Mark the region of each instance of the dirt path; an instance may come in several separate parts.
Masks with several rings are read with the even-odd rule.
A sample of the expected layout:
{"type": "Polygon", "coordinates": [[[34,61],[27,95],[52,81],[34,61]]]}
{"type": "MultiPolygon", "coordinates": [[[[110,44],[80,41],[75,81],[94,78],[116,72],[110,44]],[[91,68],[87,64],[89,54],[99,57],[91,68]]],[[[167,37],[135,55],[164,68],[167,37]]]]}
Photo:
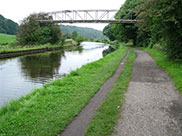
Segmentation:
{"type": "Polygon", "coordinates": [[[88,124],[92,119],[96,111],[100,105],[103,101],[107,94],[111,89],[114,82],[115,82],[119,75],[124,63],[128,55],[129,51],[128,50],[127,56],[126,55],[120,64],[114,75],[104,83],[100,89],[89,102],[86,106],[79,114],[65,129],[59,136],[82,136],[84,133],[86,129],[88,124]]]}
{"type": "Polygon", "coordinates": [[[144,51],[136,50],[137,57],[135,62],[131,80],[127,94],[126,92],[125,102],[122,109],[121,118],[118,122],[116,128],[117,132],[114,136],[182,136],[182,98],[176,90],[171,80],[164,71],[159,68],[151,57],[146,53],[144,51]]]}

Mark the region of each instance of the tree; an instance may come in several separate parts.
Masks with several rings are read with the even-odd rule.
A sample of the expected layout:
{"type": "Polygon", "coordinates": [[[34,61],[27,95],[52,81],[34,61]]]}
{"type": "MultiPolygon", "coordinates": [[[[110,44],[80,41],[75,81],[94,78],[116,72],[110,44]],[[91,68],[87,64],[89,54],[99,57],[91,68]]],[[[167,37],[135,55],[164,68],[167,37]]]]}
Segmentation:
{"type": "Polygon", "coordinates": [[[107,25],[103,30],[103,35],[107,36],[111,41],[114,41],[115,40],[115,36],[113,35],[112,26],[111,24],[107,25]]]}
{"type": "Polygon", "coordinates": [[[153,45],[154,44],[158,42],[162,42],[166,50],[169,57],[169,58],[174,59],[182,60],[182,10],[182,1],[180,0],[172,0],[174,1],[168,0],[143,0],[143,2],[140,6],[139,8],[140,10],[138,14],[139,25],[137,26],[141,29],[139,30],[144,30],[150,33],[150,43],[151,41],[153,45]]]}
{"type": "Polygon", "coordinates": [[[59,26],[54,24],[49,23],[49,24],[39,22],[38,20],[41,20],[42,18],[46,19],[50,19],[52,17],[47,15],[41,14],[32,14],[23,20],[19,28],[20,28],[20,32],[17,35],[17,41],[22,45],[44,44],[49,43],[53,44],[58,42],[60,40],[61,36],[61,31],[59,26]]]}
{"type": "MultiPolygon", "coordinates": [[[[133,44],[136,45],[137,43],[137,29],[138,29],[136,25],[134,24],[109,24],[109,25],[105,27],[104,33],[109,37],[110,37],[109,39],[117,40],[120,41],[124,41],[133,40],[133,44]]],[[[121,6],[120,10],[123,10],[123,12],[121,13],[118,12],[115,16],[115,19],[136,19],[136,14],[135,10],[136,6],[139,2],[141,0],[126,0],[126,2],[121,6]]]]}
{"type": "Polygon", "coordinates": [[[73,31],[71,35],[71,36],[74,41],[78,36],[78,35],[77,31],[73,31]]]}
{"type": "Polygon", "coordinates": [[[79,36],[75,39],[78,43],[79,44],[84,41],[83,35],[82,37],[81,35],[79,36]]]}

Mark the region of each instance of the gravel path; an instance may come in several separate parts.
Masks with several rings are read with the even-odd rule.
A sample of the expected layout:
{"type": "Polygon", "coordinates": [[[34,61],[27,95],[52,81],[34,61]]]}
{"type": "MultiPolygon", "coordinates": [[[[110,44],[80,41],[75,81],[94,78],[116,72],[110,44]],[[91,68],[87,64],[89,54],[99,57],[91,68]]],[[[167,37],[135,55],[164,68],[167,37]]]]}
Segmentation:
{"type": "Polygon", "coordinates": [[[124,57],[116,71],[114,75],[105,82],[97,93],[91,99],[87,105],[85,107],[79,114],[65,129],[59,136],[83,136],[84,133],[89,123],[92,119],[96,111],[100,105],[103,101],[107,94],[112,88],[112,86],[120,74],[120,72],[127,57],[129,53],[129,51],[128,51],[126,56],[124,57]]]}
{"type": "Polygon", "coordinates": [[[176,90],[171,80],[168,76],[167,73],[162,70],[158,67],[154,61],[146,52],[139,50],[135,50],[137,57],[135,62],[131,80],[128,90],[125,96],[125,102],[122,109],[121,113],[121,117],[118,122],[116,126],[117,133],[112,135],[119,136],[182,136],[182,98],[176,90]]]}

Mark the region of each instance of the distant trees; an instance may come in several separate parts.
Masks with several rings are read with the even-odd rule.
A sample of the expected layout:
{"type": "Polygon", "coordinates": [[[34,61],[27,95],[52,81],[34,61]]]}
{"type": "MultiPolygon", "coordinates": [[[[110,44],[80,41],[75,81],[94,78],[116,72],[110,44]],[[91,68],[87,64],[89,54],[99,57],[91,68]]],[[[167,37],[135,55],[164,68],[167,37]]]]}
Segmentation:
{"type": "Polygon", "coordinates": [[[85,38],[81,35],[78,34],[77,31],[72,31],[72,33],[71,34],[67,33],[63,35],[64,39],[72,39],[78,43],[79,44],[85,40],[85,38]]]}
{"type": "Polygon", "coordinates": [[[73,31],[71,35],[71,36],[74,41],[78,36],[78,35],[77,31],[73,31]]]}
{"type": "Polygon", "coordinates": [[[23,20],[19,27],[20,31],[17,35],[17,41],[22,45],[36,45],[49,43],[54,44],[58,42],[61,38],[61,31],[59,26],[54,24],[48,23],[50,24],[41,23],[37,20],[41,20],[43,18],[47,18],[47,19],[51,18],[51,16],[40,14],[32,14],[23,20]]]}
{"type": "Polygon", "coordinates": [[[78,35],[80,35],[84,37],[84,38],[91,39],[97,39],[95,38],[100,39],[104,39],[105,37],[103,36],[102,31],[97,30],[92,28],[83,27],[73,26],[64,25],[60,24],[61,30],[61,31],[64,35],[70,33],[68,34],[72,34],[73,31],[76,31],[78,35]]]}
{"type": "Polygon", "coordinates": [[[83,36],[80,35],[76,37],[75,41],[79,43],[77,44],[79,44],[85,40],[83,36]]]}

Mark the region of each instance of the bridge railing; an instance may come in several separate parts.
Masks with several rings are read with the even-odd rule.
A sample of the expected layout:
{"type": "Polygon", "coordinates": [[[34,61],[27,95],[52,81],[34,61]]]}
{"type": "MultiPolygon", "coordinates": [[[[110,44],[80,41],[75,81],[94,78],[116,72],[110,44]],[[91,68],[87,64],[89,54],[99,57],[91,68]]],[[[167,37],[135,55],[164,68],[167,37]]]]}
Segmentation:
{"type": "MultiPolygon", "coordinates": [[[[50,16],[50,18],[48,19],[43,19],[39,20],[40,22],[47,23],[135,23],[138,21],[135,19],[133,19],[132,15],[132,11],[128,10],[104,10],[100,9],[102,10],[66,10],[51,12],[45,13],[41,13],[50,16]],[[124,17],[121,19],[115,19],[115,15],[118,14],[120,15],[118,16],[122,16],[123,13],[127,13],[129,17],[125,18],[124,17]]],[[[124,16],[126,17],[126,15],[124,16]]]]}

